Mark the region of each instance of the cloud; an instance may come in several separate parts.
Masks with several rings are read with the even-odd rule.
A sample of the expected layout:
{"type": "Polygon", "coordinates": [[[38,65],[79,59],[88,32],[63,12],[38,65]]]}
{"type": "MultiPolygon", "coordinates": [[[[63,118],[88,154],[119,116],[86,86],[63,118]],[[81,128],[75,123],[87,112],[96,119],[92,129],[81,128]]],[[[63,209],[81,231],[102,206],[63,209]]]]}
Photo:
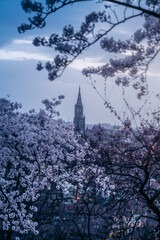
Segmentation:
{"type": "Polygon", "coordinates": [[[49,61],[53,59],[48,56],[44,54],[33,53],[20,51],[14,51],[10,50],[0,49],[0,60],[10,60],[17,61],[30,60],[34,60],[49,61]]]}
{"type": "Polygon", "coordinates": [[[14,39],[13,42],[15,44],[32,44],[32,40],[18,39],[14,39]]]}
{"type": "Polygon", "coordinates": [[[133,32],[125,30],[115,29],[112,31],[119,34],[128,35],[132,35],[133,33],[133,32]]]}
{"type": "Polygon", "coordinates": [[[70,66],[70,68],[76,69],[77,70],[81,70],[88,67],[95,67],[102,66],[106,63],[101,61],[102,58],[86,58],[84,59],[78,59],[73,62],[70,66]]]}
{"type": "Polygon", "coordinates": [[[155,77],[160,78],[160,72],[154,72],[148,71],[147,75],[151,77],[155,77]]]}

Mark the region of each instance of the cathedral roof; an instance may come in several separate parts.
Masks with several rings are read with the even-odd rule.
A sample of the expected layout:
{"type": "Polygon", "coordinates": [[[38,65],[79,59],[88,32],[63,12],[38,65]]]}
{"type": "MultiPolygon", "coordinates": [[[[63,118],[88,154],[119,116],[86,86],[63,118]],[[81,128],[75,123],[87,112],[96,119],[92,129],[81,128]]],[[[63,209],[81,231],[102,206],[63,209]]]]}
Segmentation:
{"type": "Polygon", "coordinates": [[[81,95],[80,88],[79,86],[79,91],[77,101],[77,105],[82,105],[81,95]]]}

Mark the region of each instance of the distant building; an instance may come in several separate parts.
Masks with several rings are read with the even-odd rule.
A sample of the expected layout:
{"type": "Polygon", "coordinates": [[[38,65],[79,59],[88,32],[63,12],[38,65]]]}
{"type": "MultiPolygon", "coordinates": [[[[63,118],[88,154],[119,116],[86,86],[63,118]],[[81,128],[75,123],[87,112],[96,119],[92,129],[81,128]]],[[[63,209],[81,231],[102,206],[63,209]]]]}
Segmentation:
{"type": "Polygon", "coordinates": [[[131,122],[128,117],[127,118],[124,122],[124,127],[129,129],[131,126],[131,122]]]}
{"type": "Polygon", "coordinates": [[[83,107],[81,97],[80,87],[79,86],[79,91],[78,95],[77,102],[75,105],[75,110],[74,121],[74,125],[75,127],[74,128],[75,132],[83,134],[85,131],[85,117],[83,115],[83,107]]]}

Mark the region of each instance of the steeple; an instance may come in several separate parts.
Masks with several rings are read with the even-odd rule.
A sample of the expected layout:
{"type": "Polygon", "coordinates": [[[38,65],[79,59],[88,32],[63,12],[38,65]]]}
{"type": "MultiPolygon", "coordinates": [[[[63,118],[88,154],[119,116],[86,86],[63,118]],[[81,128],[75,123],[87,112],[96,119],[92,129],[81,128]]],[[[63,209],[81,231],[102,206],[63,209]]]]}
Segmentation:
{"type": "Polygon", "coordinates": [[[82,105],[81,94],[80,89],[80,85],[79,87],[79,91],[77,101],[77,105],[82,105]]]}
{"type": "Polygon", "coordinates": [[[81,97],[80,86],[79,89],[78,95],[77,102],[75,105],[75,112],[74,121],[75,129],[74,127],[75,132],[82,133],[80,134],[84,133],[85,129],[85,117],[83,115],[83,107],[81,97]]]}

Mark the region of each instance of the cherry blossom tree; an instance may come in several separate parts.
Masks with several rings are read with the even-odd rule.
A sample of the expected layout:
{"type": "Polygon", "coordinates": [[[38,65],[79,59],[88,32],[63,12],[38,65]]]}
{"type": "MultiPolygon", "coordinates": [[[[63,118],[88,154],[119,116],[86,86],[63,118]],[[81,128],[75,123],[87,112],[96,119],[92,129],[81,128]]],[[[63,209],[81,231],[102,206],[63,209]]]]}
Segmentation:
{"type": "MultiPolygon", "coordinates": [[[[97,138],[95,130],[93,132],[94,139],[90,135],[94,149],[97,148],[96,157],[89,160],[84,161],[80,168],[72,168],[77,178],[72,178],[74,182],[73,186],[74,190],[73,195],[69,196],[70,204],[65,204],[63,198],[63,207],[57,212],[56,219],[51,222],[52,226],[56,227],[57,233],[56,239],[97,239],[101,237],[103,239],[138,239],[149,240],[159,238],[160,216],[159,208],[160,198],[160,181],[159,177],[160,169],[159,158],[160,154],[159,149],[160,139],[159,126],[157,123],[158,115],[153,113],[153,123],[143,123],[139,129],[134,129],[126,122],[123,128],[115,128],[105,131],[98,125],[97,138]]],[[[42,218],[45,219],[45,214],[42,218]]]]}
{"type": "MultiPolygon", "coordinates": [[[[45,186],[50,190],[51,182],[55,182],[57,186],[67,193],[71,186],[82,198],[83,205],[90,190],[89,180],[93,177],[96,189],[106,201],[107,207],[107,216],[111,216],[107,238],[117,237],[121,239],[129,238],[134,239],[149,239],[159,237],[160,219],[159,201],[160,196],[159,163],[160,156],[159,147],[160,143],[159,120],[159,111],[154,111],[149,121],[145,121],[139,113],[131,111],[134,119],[137,115],[141,117],[141,125],[135,129],[129,125],[125,124],[123,129],[116,129],[107,133],[106,137],[98,135],[97,139],[102,140],[97,149],[91,149],[85,141],[80,145],[70,126],[66,126],[60,121],[56,121],[52,118],[57,114],[55,108],[61,99],[51,102],[44,100],[46,111],[41,110],[38,114],[33,111],[26,114],[18,113],[18,105],[3,99],[2,103],[1,126],[3,146],[1,152],[1,176],[2,186],[0,190],[1,202],[1,225],[5,231],[6,229],[8,240],[13,231],[22,234],[30,232],[39,233],[36,229],[37,223],[33,221],[33,211],[37,210],[33,202],[38,199],[39,193],[45,186]],[[148,236],[138,234],[138,229],[146,229],[149,225],[148,236]]],[[[62,34],[53,33],[50,37],[36,37],[32,42],[37,47],[42,46],[52,48],[58,52],[53,61],[41,62],[37,63],[37,69],[41,70],[45,68],[48,72],[48,77],[51,81],[61,76],[66,68],[87,49],[98,42],[103,50],[115,56],[98,68],[87,68],[82,71],[85,76],[90,78],[94,75],[103,77],[104,79],[113,78],[117,85],[127,86],[131,84],[138,92],[138,99],[148,93],[147,78],[147,72],[150,65],[159,53],[160,1],[148,0],[143,1],[104,0],[96,2],[104,6],[104,11],[90,13],[77,31],[72,25],[64,26],[62,34]],[[136,18],[141,19],[142,25],[128,40],[116,39],[111,35],[114,29],[122,24],[136,18]]],[[[45,27],[47,17],[60,9],[73,4],[81,4],[82,0],[74,1],[65,0],[59,1],[47,0],[44,4],[39,1],[23,0],[22,5],[25,12],[30,15],[28,24],[22,24],[18,29],[20,33],[32,29],[45,27]]],[[[123,124],[123,122],[109,102],[105,101],[105,105],[123,124]]],[[[85,207],[91,215],[90,203],[86,202],[85,207]]]]}
{"type": "Polygon", "coordinates": [[[0,226],[2,238],[8,240],[12,237],[27,234],[31,232],[38,235],[37,226],[37,222],[33,220],[33,213],[39,210],[34,203],[39,197],[41,192],[44,188],[51,189],[51,184],[55,183],[58,187],[62,189],[63,193],[67,193],[69,188],[73,185],[74,179],[77,179],[76,170],[83,162],[86,154],[89,155],[88,145],[81,147],[76,139],[73,129],[71,125],[66,125],[60,120],[55,120],[54,117],[58,114],[55,108],[61,103],[63,96],[59,96],[58,99],[53,99],[52,101],[44,100],[45,110],[40,110],[38,114],[33,110],[28,113],[22,113],[18,111],[20,105],[17,103],[13,103],[4,98],[0,100],[0,146],[1,144],[0,153],[0,226]]]}
{"type": "MultiPolygon", "coordinates": [[[[74,231],[77,231],[78,224],[83,224],[87,224],[85,232],[80,227],[79,232],[82,239],[87,235],[90,240],[99,234],[106,237],[117,236],[121,239],[125,239],[129,236],[134,239],[140,239],[138,229],[145,229],[148,225],[150,229],[147,236],[158,237],[159,232],[160,214],[159,208],[160,186],[159,176],[160,172],[159,166],[159,159],[160,155],[159,148],[160,141],[159,124],[159,111],[152,114],[153,120],[148,122],[142,121],[141,127],[136,129],[131,128],[130,124],[125,123],[124,129],[113,129],[104,134],[100,138],[100,127],[98,132],[98,136],[94,141],[99,141],[97,149],[95,142],[93,150],[88,142],[82,141],[80,146],[71,126],[66,125],[60,120],[53,119],[57,115],[56,106],[60,104],[62,97],[60,96],[58,100],[53,99],[53,101],[43,100],[46,110],[40,110],[38,114],[33,110],[28,113],[22,113],[18,111],[20,105],[5,99],[0,100],[0,126],[1,132],[0,167],[0,233],[2,238],[8,240],[24,236],[30,233],[38,234],[38,221],[36,217],[40,210],[40,205],[39,195],[45,190],[47,195],[52,189],[52,183],[56,184],[66,195],[72,187],[74,193],[73,200],[78,202],[73,204],[74,210],[70,220],[74,221],[74,231]],[[101,223],[101,229],[97,230],[94,236],[92,229],[97,218],[101,223]],[[82,223],[79,215],[80,214],[84,215],[86,221],[82,223]],[[97,195],[100,195],[97,201],[97,195]]],[[[71,233],[73,226],[66,224],[71,227],[67,232],[71,233]]],[[[141,232],[141,239],[148,239],[144,236],[141,232]]],[[[43,220],[47,219],[45,215],[41,215],[43,220]]],[[[63,216],[68,212],[64,211],[63,216]]],[[[54,219],[50,224],[54,224],[54,219]]]]}
{"type": "Polygon", "coordinates": [[[84,51],[99,41],[102,49],[107,52],[115,54],[116,57],[111,59],[102,66],[97,68],[92,67],[84,69],[83,74],[88,77],[90,77],[94,74],[99,75],[106,79],[110,78],[114,78],[117,85],[121,84],[124,86],[132,85],[134,89],[138,90],[138,99],[147,94],[148,90],[147,79],[147,71],[151,63],[157,56],[159,52],[159,36],[160,2],[153,0],[137,1],[131,0],[127,1],[119,0],[105,0],[99,1],[67,0],[57,1],[47,0],[44,4],[39,1],[23,0],[21,3],[25,12],[30,15],[28,24],[24,23],[18,28],[19,32],[22,33],[28,30],[36,28],[42,28],[46,26],[46,20],[48,16],[61,9],[69,5],[77,4],[81,4],[84,2],[88,2],[88,4],[95,2],[104,6],[104,11],[93,12],[86,16],[85,20],[81,25],[79,30],[75,30],[72,25],[65,26],[63,29],[62,34],[52,33],[49,38],[41,37],[36,37],[33,41],[34,46],[42,46],[52,48],[58,53],[52,61],[47,61],[44,65],[41,61],[37,65],[37,69],[40,70],[44,68],[48,71],[48,78],[52,81],[58,77],[60,77],[68,65],[72,63],[84,51]],[[134,18],[139,18],[142,23],[140,28],[127,40],[118,39],[114,39],[114,37],[108,37],[107,35],[112,33],[114,29],[134,18]]]}
{"type": "Polygon", "coordinates": [[[160,150],[159,113],[159,112],[153,114],[153,121],[143,122],[140,127],[136,129],[126,124],[124,127],[106,131],[104,140],[104,131],[102,131],[102,140],[98,141],[96,138],[92,139],[95,148],[96,144],[95,141],[99,142],[97,143],[100,156],[99,160],[97,160],[97,165],[105,167],[105,171],[96,180],[98,189],[101,188],[104,195],[108,195],[108,201],[109,205],[108,214],[115,217],[112,223],[112,230],[110,233],[111,238],[115,236],[120,239],[148,239],[159,238],[160,222],[160,181],[159,177],[160,173],[160,155],[159,148],[160,150]],[[146,234],[146,228],[147,232],[147,237],[146,234]]]}

